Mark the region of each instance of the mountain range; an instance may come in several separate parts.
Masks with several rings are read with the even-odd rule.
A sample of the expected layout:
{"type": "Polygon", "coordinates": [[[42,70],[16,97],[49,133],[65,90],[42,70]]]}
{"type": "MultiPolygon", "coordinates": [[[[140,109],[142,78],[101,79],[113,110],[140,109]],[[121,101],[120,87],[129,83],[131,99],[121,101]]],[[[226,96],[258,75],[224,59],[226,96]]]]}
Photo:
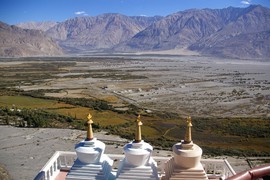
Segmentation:
{"type": "MultiPolygon", "coordinates": [[[[151,52],[172,50],[181,54],[182,50],[190,51],[203,56],[211,56],[228,57],[244,59],[269,59],[270,55],[270,9],[259,5],[252,5],[246,8],[238,8],[230,7],[222,9],[192,9],[178,12],[165,17],[157,16],[153,17],[137,16],[127,16],[119,14],[104,14],[94,17],[88,16],[69,19],[63,22],[41,22],[21,23],[17,25],[22,28],[28,29],[43,30],[40,33],[43,39],[49,40],[58,51],[58,45],[67,53],[94,52],[142,52],[144,51],[151,52]]],[[[7,45],[8,43],[2,41],[1,47],[7,45]]],[[[20,32],[15,35],[20,37],[20,32]]],[[[0,28],[0,36],[3,32],[0,28]]],[[[31,30],[21,30],[22,32],[31,30]]]]}
{"type": "Polygon", "coordinates": [[[194,9],[188,10],[170,15],[153,24],[137,34],[128,41],[116,47],[116,50],[130,51],[134,50],[157,50],[180,49],[185,48],[199,53],[204,55],[239,58],[270,58],[270,41],[269,37],[270,29],[270,9],[260,6],[251,6],[247,8],[235,8],[231,7],[224,9],[204,9],[200,10],[194,9]]]}

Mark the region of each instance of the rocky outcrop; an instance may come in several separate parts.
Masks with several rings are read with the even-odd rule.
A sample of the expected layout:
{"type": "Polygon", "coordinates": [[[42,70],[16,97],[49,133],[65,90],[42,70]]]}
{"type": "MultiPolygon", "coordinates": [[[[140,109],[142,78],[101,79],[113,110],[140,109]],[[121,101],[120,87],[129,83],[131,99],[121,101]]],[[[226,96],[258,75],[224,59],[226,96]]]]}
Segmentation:
{"type": "Polygon", "coordinates": [[[21,56],[49,56],[62,55],[63,53],[61,49],[52,39],[52,38],[47,37],[42,31],[36,30],[30,30],[22,29],[18,27],[14,26],[10,26],[7,24],[0,22],[0,56],[6,57],[21,56]]]}

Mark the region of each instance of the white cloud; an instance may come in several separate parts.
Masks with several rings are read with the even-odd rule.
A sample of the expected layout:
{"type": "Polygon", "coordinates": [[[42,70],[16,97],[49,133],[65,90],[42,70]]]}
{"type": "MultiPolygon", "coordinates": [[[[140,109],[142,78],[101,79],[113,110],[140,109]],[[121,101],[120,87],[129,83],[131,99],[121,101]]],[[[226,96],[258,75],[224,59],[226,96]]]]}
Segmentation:
{"type": "Polygon", "coordinates": [[[73,14],[80,15],[87,15],[85,11],[78,11],[73,14]]]}
{"type": "Polygon", "coordinates": [[[147,17],[147,15],[142,14],[139,16],[146,17],[147,17]]]}
{"type": "Polygon", "coordinates": [[[251,0],[244,0],[240,2],[242,3],[240,4],[246,5],[250,5],[251,4],[251,0]]]}

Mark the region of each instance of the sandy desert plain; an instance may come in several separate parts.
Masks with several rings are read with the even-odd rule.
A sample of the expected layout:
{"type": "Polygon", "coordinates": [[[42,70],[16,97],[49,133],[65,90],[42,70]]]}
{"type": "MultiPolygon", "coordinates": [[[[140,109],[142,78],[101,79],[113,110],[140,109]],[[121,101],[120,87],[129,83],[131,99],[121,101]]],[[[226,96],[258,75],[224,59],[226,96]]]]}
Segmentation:
{"type": "MultiPolygon", "coordinates": [[[[6,106],[20,108],[41,109],[51,113],[56,113],[74,118],[62,128],[78,128],[77,122],[83,122],[90,111],[93,115],[93,119],[100,129],[128,138],[133,138],[134,122],[138,113],[142,115],[144,138],[156,146],[162,146],[169,149],[172,144],[182,139],[185,131],[185,118],[190,115],[193,120],[193,138],[196,143],[203,147],[206,153],[212,154],[250,155],[254,156],[258,155],[269,156],[270,144],[270,61],[251,61],[193,56],[125,55],[117,56],[65,57],[52,57],[10,58],[0,60],[0,85],[1,89],[0,104],[2,108],[6,106]],[[79,98],[89,101],[102,100],[113,108],[105,110],[96,109],[72,102],[79,98]]],[[[0,117],[4,123],[5,116],[0,117]]]]}

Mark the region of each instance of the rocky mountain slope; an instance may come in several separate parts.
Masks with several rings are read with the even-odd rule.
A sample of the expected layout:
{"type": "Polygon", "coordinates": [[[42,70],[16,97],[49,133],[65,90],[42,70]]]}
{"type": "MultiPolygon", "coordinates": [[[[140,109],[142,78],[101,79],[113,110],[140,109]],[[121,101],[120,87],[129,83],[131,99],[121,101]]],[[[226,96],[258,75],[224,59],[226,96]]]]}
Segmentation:
{"type": "Polygon", "coordinates": [[[268,36],[270,28],[270,9],[260,6],[251,6],[247,8],[229,8],[213,10],[209,9],[197,10],[199,9],[188,10],[170,15],[153,24],[137,34],[131,39],[115,47],[115,50],[122,51],[133,51],[152,50],[156,51],[160,50],[179,49],[186,48],[190,50],[199,52],[206,55],[227,57],[244,58],[269,58],[269,50],[270,42],[268,36]]]}
{"type": "Polygon", "coordinates": [[[48,21],[46,22],[28,22],[16,24],[16,26],[24,29],[30,29],[39,30],[46,31],[59,23],[55,22],[48,21]]]}
{"type": "Polygon", "coordinates": [[[0,56],[6,56],[10,57],[15,56],[44,56],[61,55],[62,51],[60,47],[50,38],[46,36],[43,32],[36,30],[27,30],[14,26],[10,26],[7,24],[0,22],[0,56]]]}
{"type": "Polygon", "coordinates": [[[250,6],[249,8],[243,9],[243,12],[238,16],[227,24],[223,28],[207,37],[201,39],[189,47],[190,50],[194,50],[199,51],[203,54],[211,55],[212,54],[220,56],[242,58],[257,58],[259,57],[270,58],[270,9],[259,6],[250,6]]]}
{"type": "Polygon", "coordinates": [[[53,27],[46,32],[49,36],[54,38],[59,41],[61,46],[67,49],[84,49],[88,50],[107,49],[112,47],[122,42],[126,41],[147,27],[152,23],[160,19],[160,17],[130,17],[119,14],[103,14],[103,15],[92,17],[79,17],[65,21],[53,27]]]}
{"type": "Polygon", "coordinates": [[[137,34],[130,40],[126,42],[119,46],[124,50],[133,50],[131,49],[140,50],[165,50],[177,48],[187,47],[203,37],[208,36],[220,29],[224,24],[223,20],[221,18],[217,18],[216,12],[211,10],[187,10],[187,11],[176,13],[168,16],[153,24],[137,34]]]}

